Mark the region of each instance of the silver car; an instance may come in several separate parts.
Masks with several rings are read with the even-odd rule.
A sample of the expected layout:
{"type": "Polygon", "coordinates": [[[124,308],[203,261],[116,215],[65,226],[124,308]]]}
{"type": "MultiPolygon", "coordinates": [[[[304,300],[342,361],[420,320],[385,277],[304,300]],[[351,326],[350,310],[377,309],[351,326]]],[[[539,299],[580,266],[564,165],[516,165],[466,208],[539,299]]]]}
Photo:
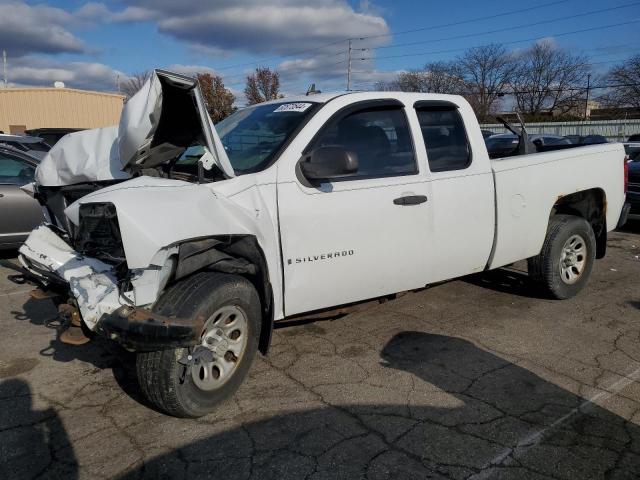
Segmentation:
{"type": "Polygon", "coordinates": [[[10,249],[19,247],[33,229],[43,221],[43,215],[42,208],[36,200],[19,188],[24,185],[33,181],[36,167],[40,163],[38,159],[16,149],[0,145],[0,249],[10,249]]]}
{"type": "Polygon", "coordinates": [[[14,135],[0,134],[0,146],[8,146],[26,153],[41,160],[51,148],[42,138],[33,136],[21,135],[14,135]]]}

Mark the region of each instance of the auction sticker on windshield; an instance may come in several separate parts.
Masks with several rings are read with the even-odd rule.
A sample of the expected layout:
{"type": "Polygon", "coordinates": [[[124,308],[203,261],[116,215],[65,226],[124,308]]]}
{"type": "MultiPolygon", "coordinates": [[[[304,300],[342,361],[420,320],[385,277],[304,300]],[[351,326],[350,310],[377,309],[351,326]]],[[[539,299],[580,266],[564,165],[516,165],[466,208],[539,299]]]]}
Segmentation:
{"type": "Polygon", "coordinates": [[[291,103],[283,104],[274,110],[274,112],[303,112],[309,108],[313,104],[309,103],[297,102],[299,103],[291,103]]]}

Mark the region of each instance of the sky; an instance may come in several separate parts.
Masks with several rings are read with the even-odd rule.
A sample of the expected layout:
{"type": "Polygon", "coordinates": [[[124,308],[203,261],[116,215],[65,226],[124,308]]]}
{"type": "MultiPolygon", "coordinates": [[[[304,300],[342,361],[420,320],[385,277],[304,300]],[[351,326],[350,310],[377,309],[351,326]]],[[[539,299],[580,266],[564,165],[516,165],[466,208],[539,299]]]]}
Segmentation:
{"type": "Polygon", "coordinates": [[[261,65],[280,71],[283,92],[289,94],[304,93],[311,82],[322,91],[344,90],[347,86],[348,48],[351,37],[352,89],[371,89],[377,81],[392,79],[398,72],[418,68],[428,62],[453,59],[466,49],[492,43],[503,43],[511,50],[520,51],[541,40],[588,58],[596,75],[640,52],[640,0],[534,0],[523,2],[488,0],[424,1],[382,0],[214,0],[146,0],[89,2],[74,0],[52,0],[48,2],[13,0],[0,0],[0,49],[7,51],[8,80],[13,85],[47,86],[61,80],[69,87],[117,92],[118,84],[134,73],[156,68],[166,68],[189,74],[207,72],[219,74],[241,102],[246,75],[261,65]]]}

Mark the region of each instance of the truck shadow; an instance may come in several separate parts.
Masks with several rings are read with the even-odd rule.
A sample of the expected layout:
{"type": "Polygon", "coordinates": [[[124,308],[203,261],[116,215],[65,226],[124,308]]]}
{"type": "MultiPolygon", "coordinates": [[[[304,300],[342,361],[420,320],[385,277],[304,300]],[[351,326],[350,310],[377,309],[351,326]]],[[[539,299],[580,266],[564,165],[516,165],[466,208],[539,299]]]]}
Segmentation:
{"type": "Polygon", "coordinates": [[[527,272],[506,267],[508,268],[500,268],[464,277],[463,280],[474,285],[491,290],[512,295],[538,299],[549,299],[549,297],[544,295],[529,278],[527,272]]]}
{"type": "Polygon", "coordinates": [[[617,229],[617,231],[629,233],[633,233],[637,234],[640,233],[640,220],[628,220],[622,227],[617,229]]]}
{"type": "Polygon", "coordinates": [[[33,396],[28,384],[21,379],[11,378],[0,382],[0,478],[6,479],[49,478],[63,478],[72,480],[78,477],[78,466],[73,448],[60,418],[54,409],[33,410],[33,396]]]}
{"type": "MultiPolygon", "coordinates": [[[[240,426],[186,445],[147,461],[120,478],[256,478],[260,479],[345,478],[397,479],[402,478],[601,478],[640,478],[640,427],[623,418],[463,339],[407,330],[393,337],[381,352],[382,363],[390,377],[397,371],[412,373],[415,386],[402,403],[335,403],[324,408],[280,414],[240,426]]],[[[353,385],[334,385],[336,394],[354,389],[353,385]]],[[[612,389],[633,383],[623,377],[612,389]]],[[[332,388],[327,386],[319,389],[326,395],[332,388]]],[[[603,393],[598,400],[603,401],[610,395],[603,393]]],[[[361,384],[366,390],[380,388],[361,384]]],[[[388,396],[392,397],[393,387],[388,386],[388,396]]],[[[260,392],[252,392],[259,403],[260,392]]],[[[348,391],[343,398],[354,398],[348,391]]]]}

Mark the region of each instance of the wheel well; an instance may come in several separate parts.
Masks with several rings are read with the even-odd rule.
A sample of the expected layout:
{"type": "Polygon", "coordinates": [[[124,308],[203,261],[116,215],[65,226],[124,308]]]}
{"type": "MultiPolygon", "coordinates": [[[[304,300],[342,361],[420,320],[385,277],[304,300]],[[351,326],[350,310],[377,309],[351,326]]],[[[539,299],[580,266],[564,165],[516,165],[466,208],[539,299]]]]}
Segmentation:
{"type": "Polygon", "coordinates": [[[259,351],[266,355],[270,342],[273,324],[273,295],[266,258],[255,236],[249,235],[220,235],[180,243],[172,282],[191,275],[199,271],[206,270],[242,275],[253,284],[260,297],[262,312],[262,325],[259,343],[259,351]]]}
{"type": "Polygon", "coordinates": [[[596,240],[596,258],[600,258],[604,257],[606,250],[607,237],[606,220],[606,211],[607,205],[605,192],[601,189],[595,188],[564,195],[560,195],[557,199],[553,207],[551,215],[562,214],[572,215],[581,217],[588,221],[592,227],[596,240]]]}

